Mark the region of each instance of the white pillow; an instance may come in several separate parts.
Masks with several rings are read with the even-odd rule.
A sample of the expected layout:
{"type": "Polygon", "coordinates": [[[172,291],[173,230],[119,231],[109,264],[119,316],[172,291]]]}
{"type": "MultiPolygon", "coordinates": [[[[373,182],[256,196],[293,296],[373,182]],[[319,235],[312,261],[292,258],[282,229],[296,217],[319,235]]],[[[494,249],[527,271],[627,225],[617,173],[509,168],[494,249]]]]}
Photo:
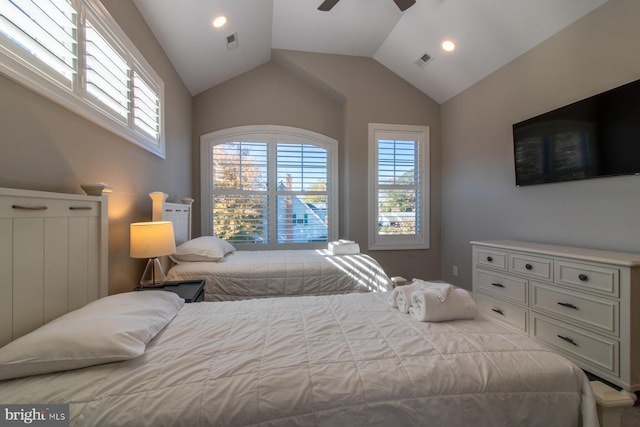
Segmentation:
{"type": "Polygon", "coordinates": [[[196,262],[200,261],[209,262],[215,262],[221,260],[227,254],[235,251],[234,247],[226,241],[214,236],[203,236],[188,241],[179,245],[176,249],[176,253],[169,257],[176,263],[185,262],[196,262]]]}
{"type": "Polygon", "coordinates": [[[172,320],[184,304],[184,300],[174,293],[163,291],[144,291],[123,293],[105,297],[60,317],[0,348],[0,380],[73,369],[134,358],[143,354],[147,343],[172,320]]]}

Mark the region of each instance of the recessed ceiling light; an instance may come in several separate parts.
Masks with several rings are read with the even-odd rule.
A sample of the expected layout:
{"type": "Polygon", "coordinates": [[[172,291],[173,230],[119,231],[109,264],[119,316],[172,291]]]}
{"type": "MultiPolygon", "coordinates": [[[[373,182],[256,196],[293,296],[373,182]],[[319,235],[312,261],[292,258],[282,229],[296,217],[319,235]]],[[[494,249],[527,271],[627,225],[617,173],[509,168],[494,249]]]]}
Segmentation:
{"type": "Polygon", "coordinates": [[[456,48],[456,46],[454,42],[450,40],[444,40],[441,45],[443,50],[450,52],[454,51],[456,48]]]}
{"type": "Polygon", "coordinates": [[[226,23],[227,21],[227,17],[223,15],[217,17],[213,20],[212,24],[214,28],[219,28],[223,27],[226,23]]]}

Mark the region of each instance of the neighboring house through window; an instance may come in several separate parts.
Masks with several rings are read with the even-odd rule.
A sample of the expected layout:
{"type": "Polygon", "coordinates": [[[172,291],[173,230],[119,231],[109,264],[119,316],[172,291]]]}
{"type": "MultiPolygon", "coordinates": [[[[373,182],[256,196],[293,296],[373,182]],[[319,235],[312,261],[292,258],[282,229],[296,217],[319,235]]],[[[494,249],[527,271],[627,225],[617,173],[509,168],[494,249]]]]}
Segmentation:
{"type": "Polygon", "coordinates": [[[236,245],[261,248],[308,247],[326,247],[327,241],[337,239],[338,186],[337,161],[337,141],[317,133],[297,128],[270,125],[260,126],[255,125],[226,129],[201,136],[202,216],[202,235],[216,235],[236,245]]]}
{"type": "Polygon", "coordinates": [[[429,243],[429,198],[428,194],[429,182],[429,128],[424,126],[377,124],[369,124],[369,250],[429,249],[429,243]]]}
{"type": "Polygon", "coordinates": [[[165,157],[163,118],[164,86],[162,81],[98,0],[0,0],[0,72],[21,84],[126,139],[160,156],[165,157]]]}

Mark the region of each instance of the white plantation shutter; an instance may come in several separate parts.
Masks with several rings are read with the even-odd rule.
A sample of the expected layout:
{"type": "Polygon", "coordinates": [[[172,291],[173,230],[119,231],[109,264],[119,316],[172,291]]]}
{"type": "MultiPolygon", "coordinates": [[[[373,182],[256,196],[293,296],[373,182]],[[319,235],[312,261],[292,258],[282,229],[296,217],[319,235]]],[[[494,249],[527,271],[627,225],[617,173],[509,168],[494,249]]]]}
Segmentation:
{"type": "Polygon", "coordinates": [[[0,72],[32,90],[99,125],[161,157],[165,155],[163,114],[164,86],[162,81],[119,27],[99,0],[0,0],[0,72]]]}
{"type": "Polygon", "coordinates": [[[213,146],[213,230],[215,235],[225,239],[233,244],[242,243],[269,244],[269,196],[267,192],[268,186],[268,144],[264,142],[232,142],[213,146]]]}
{"type": "Polygon", "coordinates": [[[150,136],[157,140],[160,135],[160,98],[157,90],[153,89],[135,70],[133,76],[134,98],[134,105],[133,112],[135,125],[150,136]]]}
{"type": "Polygon", "coordinates": [[[277,242],[282,243],[302,243],[327,241],[328,232],[326,219],[327,191],[326,187],[328,175],[327,162],[328,154],[326,149],[310,144],[280,143],[276,145],[277,191],[277,242]]]}
{"type": "Polygon", "coordinates": [[[73,87],[73,81],[76,73],[77,13],[68,0],[0,0],[0,33],[16,45],[17,49],[12,49],[10,44],[4,43],[5,47],[11,50],[24,61],[40,72],[44,77],[61,84],[70,89],[73,87]]]}
{"type": "Polygon", "coordinates": [[[428,128],[416,126],[369,124],[370,186],[370,209],[369,220],[370,236],[369,249],[419,249],[428,248],[428,160],[428,128]]]}
{"type": "Polygon", "coordinates": [[[130,108],[129,99],[130,68],[123,54],[119,52],[105,39],[88,18],[85,22],[85,58],[86,68],[85,72],[87,88],[87,92],[95,97],[125,120],[128,118],[130,108]]]}
{"type": "Polygon", "coordinates": [[[412,140],[380,139],[376,142],[378,146],[378,172],[377,177],[378,199],[378,234],[395,235],[401,234],[410,235],[418,234],[419,230],[420,197],[419,154],[419,146],[418,141],[412,140]]]}

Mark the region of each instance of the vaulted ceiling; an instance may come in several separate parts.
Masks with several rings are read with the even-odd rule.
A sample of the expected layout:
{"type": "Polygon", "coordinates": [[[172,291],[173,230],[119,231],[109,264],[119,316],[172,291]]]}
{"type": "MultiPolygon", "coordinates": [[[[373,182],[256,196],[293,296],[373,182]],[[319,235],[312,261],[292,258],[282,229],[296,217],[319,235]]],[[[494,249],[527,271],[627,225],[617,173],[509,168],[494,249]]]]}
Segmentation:
{"type": "Polygon", "coordinates": [[[133,0],[190,91],[194,95],[269,61],[272,48],[371,57],[407,81],[439,103],[446,101],[607,1],[603,0],[421,0],[402,13],[392,0],[341,0],[328,12],[316,10],[323,0],[133,0]],[[222,29],[213,29],[211,21],[219,15],[225,15],[229,20],[222,29]],[[446,52],[440,47],[444,39],[454,40],[458,48],[452,52],[446,52]],[[228,47],[229,36],[235,36],[235,48],[228,47]],[[425,64],[418,60],[426,54],[431,58],[425,64]]]}

